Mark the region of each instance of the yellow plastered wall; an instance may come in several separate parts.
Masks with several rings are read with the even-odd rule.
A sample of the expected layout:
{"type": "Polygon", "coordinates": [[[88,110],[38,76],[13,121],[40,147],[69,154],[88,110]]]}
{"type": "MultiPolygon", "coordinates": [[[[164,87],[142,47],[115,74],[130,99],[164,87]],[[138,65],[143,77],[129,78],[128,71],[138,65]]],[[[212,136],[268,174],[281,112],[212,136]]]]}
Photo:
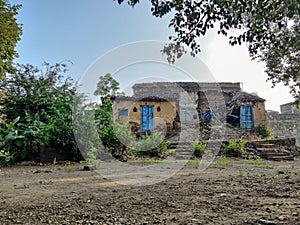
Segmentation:
{"type": "Polygon", "coordinates": [[[265,108],[265,103],[263,102],[257,102],[253,104],[253,111],[254,123],[254,127],[258,127],[258,125],[263,124],[267,125],[267,118],[265,108]]]}
{"type": "Polygon", "coordinates": [[[267,125],[267,118],[265,108],[265,103],[263,102],[246,102],[248,103],[243,103],[243,105],[252,105],[253,114],[254,126],[254,127],[258,127],[258,125],[263,124],[267,125]]]}
{"type": "Polygon", "coordinates": [[[176,103],[172,101],[167,102],[145,101],[139,101],[123,100],[121,101],[115,101],[113,105],[113,116],[114,120],[120,122],[120,123],[129,122],[140,124],[140,119],[141,115],[140,106],[143,105],[153,105],[154,107],[154,127],[157,128],[163,126],[165,126],[167,123],[172,124],[176,116],[176,103]],[[119,116],[119,111],[121,110],[125,110],[127,109],[128,111],[128,116],[119,116]],[[160,111],[158,111],[158,108],[160,108],[160,111]],[[133,110],[136,109],[136,111],[133,110]]]}

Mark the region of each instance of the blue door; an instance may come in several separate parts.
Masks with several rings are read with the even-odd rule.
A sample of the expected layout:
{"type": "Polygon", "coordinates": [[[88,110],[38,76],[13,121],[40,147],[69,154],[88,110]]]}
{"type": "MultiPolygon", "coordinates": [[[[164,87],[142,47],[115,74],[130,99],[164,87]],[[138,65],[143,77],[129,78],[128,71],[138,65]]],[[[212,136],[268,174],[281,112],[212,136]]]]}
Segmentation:
{"type": "Polygon", "coordinates": [[[253,115],[252,106],[250,105],[242,105],[240,108],[240,128],[248,129],[252,129],[253,127],[253,115]]]}
{"type": "Polygon", "coordinates": [[[152,105],[141,105],[141,123],[140,130],[142,131],[149,130],[153,130],[154,128],[154,106],[152,105]]]}

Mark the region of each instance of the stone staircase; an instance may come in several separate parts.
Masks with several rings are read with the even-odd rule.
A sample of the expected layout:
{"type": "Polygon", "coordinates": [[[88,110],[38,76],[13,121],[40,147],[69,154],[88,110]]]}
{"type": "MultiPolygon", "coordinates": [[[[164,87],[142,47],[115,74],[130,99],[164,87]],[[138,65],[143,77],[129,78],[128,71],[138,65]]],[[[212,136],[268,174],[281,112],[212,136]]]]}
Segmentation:
{"type": "Polygon", "coordinates": [[[191,159],[192,155],[193,151],[192,153],[191,143],[189,142],[171,142],[171,143],[168,147],[168,149],[175,149],[175,153],[172,155],[176,158],[174,159],[183,160],[187,160],[191,159]]]}
{"type": "Polygon", "coordinates": [[[279,161],[288,160],[294,160],[294,157],[288,153],[286,152],[281,151],[278,149],[277,149],[275,145],[270,143],[259,143],[256,145],[256,149],[262,158],[269,160],[279,161]]]}

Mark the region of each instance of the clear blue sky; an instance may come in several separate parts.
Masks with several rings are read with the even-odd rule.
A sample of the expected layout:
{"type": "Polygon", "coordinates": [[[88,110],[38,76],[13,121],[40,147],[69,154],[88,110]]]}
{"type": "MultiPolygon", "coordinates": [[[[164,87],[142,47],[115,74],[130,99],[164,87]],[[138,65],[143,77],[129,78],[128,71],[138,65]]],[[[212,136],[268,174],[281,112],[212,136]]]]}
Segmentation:
{"type": "MultiPolygon", "coordinates": [[[[92,63],[99,57],[112,49],[124,44],[137,41],[152,40],[168,41],[168,36],[173,32],[168,27],[169,18],[158,19],[151,16],[150,5],[147,0],[143,0],[133,9],[126,4],[120,5],[112,0],[9,0],[13,4],[23,4],[17,20],[23,25],[23,32],[22,39],[16,47],[20,57],[14,61],[21,63],[28,63],[39,66],[44,62],[55,63],[70,60],[69,74],[77,80],[81,77],[92,63]]],[[[271,89],[271,83],[265,83],[267,77],[263,70],[263,65],[256,62],[251,62],[245,47],[230,47],[225,38],[218,37],[212,32],[205,38],[200,40],[202,47],[202,52],[199,57],[204,61],[218,81],[243,82],[244,90],[250,92],[257,92],[262,97],[267,99],[266,105],[268,109],[279,110],[279,105],[287,102],[292,101],[287,88],[280,86],[275,89],[271,89]]]]}
{"type": "Polygon", "coordinates": [[[156,19],[151,15],[147,1],[133,9],[126,4],[120,6],[112,0],[33,0],[27,1],[15,0],[10,3],[18,3],[23,5],[20,11],[18,18],[19,22],[23,24],[23,33],[21,42],[17,45],[17,50],[20,56],[17,62],[39,65],[45,61],[52,63],[69,60],[74,63],[70,69],[78,74],[73,75],[79,77],[90,64],[98,57],[111,49],[123,44],[130,42],[150,39],[167,40],[169,32],[167,28],[167,20],[156,19]]]}

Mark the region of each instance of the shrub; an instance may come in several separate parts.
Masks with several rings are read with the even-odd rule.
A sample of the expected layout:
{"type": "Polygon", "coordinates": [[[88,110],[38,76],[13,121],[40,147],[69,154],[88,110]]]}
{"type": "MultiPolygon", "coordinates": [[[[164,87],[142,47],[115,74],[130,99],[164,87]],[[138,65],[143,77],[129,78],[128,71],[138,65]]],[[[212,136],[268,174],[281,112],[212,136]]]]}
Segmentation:
{"type": "Polygon", "coordinates": [[[224,145],[223,144],[224,150],[224,154],[228,156],[235,157],[241,157],[245,152],[245,146],[247,142],[240,139],[239,141],[231,140],[229,140],[228,144],[224,145]]]}
{"type": "Polygon", "coordinates": [[[193,156],[201,158],[199,157],[203,157],[202,156],[206,148],[206,143],[202,142],[198,141],[200,140],[195,140],[192,145],[193,156]]]}
{"type": "Polygon", "coordinates": [[[256,129],[257,133],[261,135],[264,138],[273,138],[274,134],[273,130],[264,124],[260,124],[256,129]]]}
{"type": "Polygon", "coordinates": [[[136,137],[132,134],[131,130],[131,126],[127,123],[121,124],[117,122],[114,122],[113,127],[114,133],[116,136],[120,145],[121,156],[122,155],[131,155],[132,152],[130,151],[133,149],[136,137]]]}
{"type": "Polygon", "coordinates": [[[37,68],[31,65],[19,65],[16,69],[16,73],[8,75],[4,78],[0,80],[0,89],[6,96],[0,99],[0,114],[6,115],[6,123],[8,124],[16,118],[20,118],[15,125],[24,132],[25,142],[20,146],[15,146],[16,150],[18,147],[20,151],[24,149],[24,143],[27,147],[26,154],[28,158],[32,157],[32,152],[37,151],[39,143],[47,147],[52,147],[58,149],[62,152],[71,153],[75,159],[79,159],[81,155],[77,147],[73,132],[72,116],[71,105],[74,98],[77,86],[71,78],[63,76],[66,71],[66,65],[62,64],[49,65],[45,63],[42,69],[37,68]],[[33,144],[33,148],[29,147],[33,144]]]}
{"type": "Polygon", "coordinates": [[[136,143],[136,146],[134,146],[136,151],[136,156],[141,157],[161,157],[166,154],[165,153],[169,144],[169,143],[165,138],[161,132],[155,131],[150,135],[142,135],[140,140],[136,143]]]}
{"type": "Polygon", "coordinates": [[[33,120],[26,116],[26,123],[24,124],[19,122],[20,117],[15,118],[14,120],[6,124],[2,122],[0,129],[0,146],[1,150],[0,159],[0,166],[10,165],[14,163],[15,161],[19,161],[30,157],[38,152],[40,146],[43,145],[43,134],[42,136],[43,131],[44,123],[40,122],[37,114],[33,120]]]}
{"type": "MultiPolygon", "coordinates": [[[[98,134],[102,144],[108,152],[110,152],[114,157],[118,157],[122,156],[123,152],[122,147],[124,147],[121,142],[118,138],[118,135],[124,136],[127,134],[124,130],[128,128],[125,125],[123,126],[117,123],[116,122],[114,126],[113,124],[112,113],[112,101],[109,99],[105,99],[107,100],[104,100],[101,106],[97,106],[95,112],[95,121],[97,129],[98,134]]],[[[125,136],[124,138],[121,139],[125,139],[125,136]]]]}

